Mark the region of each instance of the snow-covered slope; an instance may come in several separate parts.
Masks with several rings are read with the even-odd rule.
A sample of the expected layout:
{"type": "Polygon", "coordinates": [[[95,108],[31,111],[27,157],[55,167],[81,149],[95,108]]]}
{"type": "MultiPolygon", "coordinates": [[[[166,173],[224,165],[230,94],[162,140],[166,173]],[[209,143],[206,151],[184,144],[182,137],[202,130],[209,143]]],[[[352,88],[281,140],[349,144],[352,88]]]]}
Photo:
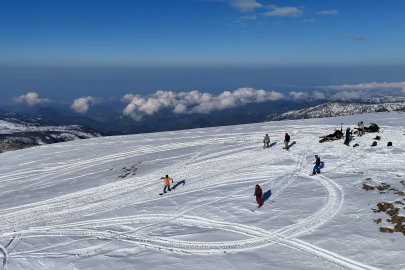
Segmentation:
{"type": "Polygon", "coordinates": [[[403,98],[395,97],[387,97],[385,98],[373,98],[354,102],[349,100],[337,102],[328,102],[320,105],[299,110],[295,110],[286,112],[275,112],[267,116],[266,121],[294,120],[299,119],[304,119],[321,118],[339,116],[363,114],[367,113],[396,111],[405,109],[405,101],[403,98]]]}
{"type": "Polygon", "coordinates": [[[41,126],[36,123],[33,123],[19,120],[17,123],[0,120],[0,153],[8,151],[22,149],[38,145],[70,141],[80,139],[87,139],[101,136],[99,133],[86,127],[76,125],[66,126],[41,126]]]}
{"type": "Polygon", "coordinates": [[[374,133],[353,140],[361,146],[354,148],[345,146],[341,141],[320,144],[318,136],[330,133],[342,123],[353,126],[359,121],[359,116],[276,122],[117,137],[104,137],[49,145],[1,154],[0,173],[0,251],[3,257],[3,269],[98,269],[309,269],[404,269],[405,236],[402,232],[382,233],[379,228],[401,229],[403,225],[398,223],[404,214],[405,168],[404,115],[396,113],[362,114],[361,121],[379,123],[383,131],[377,147],[370,147],[374,133]],[[252,212],[255,207],[254,188],[259,183],[264,191],[264,204],[259,210],[252,212]],[[315,153],[320,155],[324,165],[321,175],[311,176],[315,153]],[[174,178],[173,190],[162,196],[163,182],[160,178],[167,174],[174,178]],[[290,132],[293,144],[289,152],[281,148],[284,132],[290,132]],[[271,135],[273,146],[262,150],[262,140],[265,133],[271,135]],[[386,148],[387,141],[393,141],[394,148],[386,148]]]}

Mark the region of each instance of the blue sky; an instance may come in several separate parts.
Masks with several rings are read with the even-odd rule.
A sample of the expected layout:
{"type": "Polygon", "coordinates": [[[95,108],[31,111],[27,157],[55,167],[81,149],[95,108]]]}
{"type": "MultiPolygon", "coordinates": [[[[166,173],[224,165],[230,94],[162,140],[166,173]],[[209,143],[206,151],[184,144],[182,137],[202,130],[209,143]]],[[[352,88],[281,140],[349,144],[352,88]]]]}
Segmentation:
{"type": "Polygon", "coordinates": [[[58,0],[6,0],[0,2],[0,35],[2,39],[0,46],[0,65],[8,67],[33,66],[97,66],[109,67],[124,66],[185,66],[218,65],[245,65],[372,64],[405,64],[405,37],[404,33],[405,25],[402,12],[405,8],[405,1],[392,1],[385,3],[376,0],[368,1],[294,1],[242,0],[205,1],[191,0],[58,0]]]}
{"type": "Polygon", "coordinates": [[[30,99],[30,104],[53,101],[71,102],[85,96],[88,103],[114,97],[118,100],[126,94],[149,95],[159,90],[176,92],[197,90],[215,95],[245,87],[282,93],[286,98],[327,97],[366,97],[392,94],[403,95],[402,84],[387,85],[378,83],[393,83],[405,81],[405,20],[403,16],[405,1],[326,1],[304,0],[300,1],[258,0],[33,0],[0,0],[0,105],[9,102],[15,97],[22,103],[30,99]],[[357,84],[377,82],[366,89],[357,84]],[[338,86],[345,84],[353,85],[352,89],[338,86]],[[385,87],[384,91],[376,92],[377,87],[385,87]],[[321,95],[313,93],[332,90],[336,92],[325,92],[321,95]],[[330,88],[320,86],[335,86],[330,88]]]}

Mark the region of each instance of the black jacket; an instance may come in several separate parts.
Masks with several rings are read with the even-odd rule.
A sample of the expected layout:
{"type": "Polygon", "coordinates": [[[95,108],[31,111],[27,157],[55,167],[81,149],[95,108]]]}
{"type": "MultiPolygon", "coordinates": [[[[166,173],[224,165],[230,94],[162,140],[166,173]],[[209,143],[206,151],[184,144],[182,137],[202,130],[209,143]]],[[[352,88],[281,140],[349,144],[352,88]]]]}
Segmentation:
{"type": "Polygon", "coordinates": [[[316,163],[314,163],[318,166],[322,165],[321,164],[320,157],[317,157],[316,159],[316,163]]]}
{"type": "Polygon", "coordinates": [[[287,133],[285,136],[285,142],[290,142],[290,137],[287,133]]]}

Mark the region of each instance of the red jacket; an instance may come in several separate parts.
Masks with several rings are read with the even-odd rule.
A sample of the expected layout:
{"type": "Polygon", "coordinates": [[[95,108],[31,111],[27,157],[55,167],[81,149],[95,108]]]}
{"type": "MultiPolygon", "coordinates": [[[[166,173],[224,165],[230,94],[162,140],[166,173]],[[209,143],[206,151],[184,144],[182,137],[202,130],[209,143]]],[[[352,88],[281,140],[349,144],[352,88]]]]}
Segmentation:
{"type": "Polygon", "coordinates": [[[260,187],[256,187],[255,190],[255,194],[253,194],[257,197],[261,198],[262,196],[262,189],[260,187]]]}

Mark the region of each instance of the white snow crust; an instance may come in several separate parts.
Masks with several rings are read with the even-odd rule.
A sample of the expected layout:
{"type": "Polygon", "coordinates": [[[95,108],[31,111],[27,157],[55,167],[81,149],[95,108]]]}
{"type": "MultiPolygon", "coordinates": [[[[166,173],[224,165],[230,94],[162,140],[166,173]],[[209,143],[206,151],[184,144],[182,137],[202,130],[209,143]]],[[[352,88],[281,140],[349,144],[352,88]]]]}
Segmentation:
{"type": "MultiPolygon", "coordinates": [[[[380,202],[392,202],[405,199],[391,191],[383,193],[377,190],[365,191],[362,187],[363,183],[374,185],[385,183],[405,192],[399,181],[405,180],[405,115],[391,112],[329,118],[287,121],[125,136],[103,137],[48,145],[0,154],[0,258],[0,269],[16,270],[23,269],[89,269],[93,270],[132,269],[362,269],[405,269],[405,236],[401,233],[383,233],[378,230],[382,226],[393,228],[386,220],[389,216],[385,213],[374,213],[372,209],[380,202]],[[371,147],[373,134],[354,139],[350,144],[359,143],[359,148],[346,147],[342,141],[319,143],[319,136],[329,134],[343,122],[345,126],[355,127],[359,121],[379,123],[382,133],[377,147],[371,147]],[[256,184],[260,184],[266,196],[271,195],[259,210],[252,212],[256,205],[253,193],[256,184]],[[175,189],[161,197],[164,182],[160,178],[167,174],[174,179],[175,189]],[[320,156],[325,165],[320,175],[311,176],[315,153],[320,156]],[[282,149],[285,131],[290,133],[292,142],[296,142],[289,151],[282,149]],[[262,149],[262,139],[267,132],[275,145],[268,149],[262,149]],[[386,148],[387,141],[393,141],[393,148],[386,148]],[[382,217],[382,223],[376,224],[373,220],[382,217]]],[[[405,215],[404,205],[398,205],[400,215],[405,215]]]]}

